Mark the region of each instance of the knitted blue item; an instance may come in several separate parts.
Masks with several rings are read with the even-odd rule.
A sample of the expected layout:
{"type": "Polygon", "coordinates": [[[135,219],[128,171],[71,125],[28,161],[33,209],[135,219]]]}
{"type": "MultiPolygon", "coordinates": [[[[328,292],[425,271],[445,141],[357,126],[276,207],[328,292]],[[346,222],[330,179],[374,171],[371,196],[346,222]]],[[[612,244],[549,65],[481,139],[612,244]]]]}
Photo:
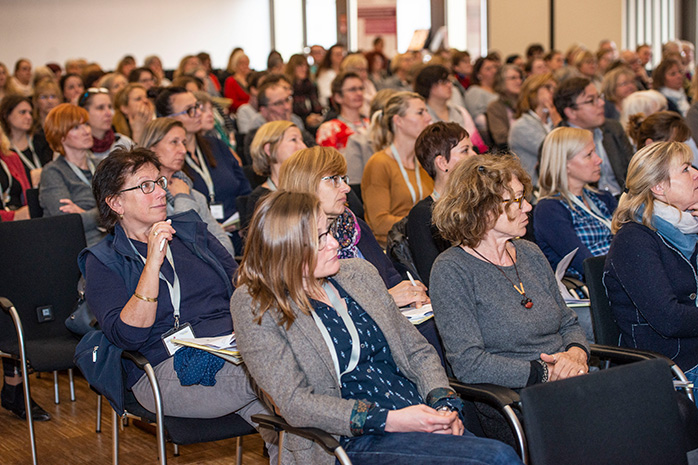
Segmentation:
{"type": "Polygon", "coordinates": [[[213,386],[217,383],[215,377],[217,373],[223,366],[225,360],[206,351],[190,347],[184,347],[176,352],[174,356],[173,365],[182,386],[198,384],[205,386],[213,386]]]}

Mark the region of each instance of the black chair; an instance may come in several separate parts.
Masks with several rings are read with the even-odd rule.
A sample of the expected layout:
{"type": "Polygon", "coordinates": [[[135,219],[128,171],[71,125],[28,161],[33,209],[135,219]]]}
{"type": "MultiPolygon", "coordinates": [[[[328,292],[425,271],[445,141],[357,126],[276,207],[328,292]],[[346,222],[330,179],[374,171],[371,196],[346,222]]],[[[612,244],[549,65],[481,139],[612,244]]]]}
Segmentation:
{"type": "Polygon", "coordinates": [[[215,441],[232,438],[237,438],[237,451],[236,464],[241,465],[242,459],[242,436],[256,433],[255,428],[234,412],[222,417],[206,419],[199,419],[165,416],[163,412],[162,400],[155,372],[147,359],[137,352],[123,351],[122,358],[131,361],[144,370],[150,382],[153,392],[156,405],[156,412],[152,413],[140,405],[130,391],[125,391],[125,412],[118,412],[112,408],[113,448],[113,465],[118,465],[120,418],[135,418],[145,422],[155,423],[159,463],[163,465],[167,464],[166,447],[166,440],[174,443],[174,455],[179,456],[179,445],[191,444],[215,441]]]}
{"type": "Polygon", "coordinates": [[[39,218],[43,217],[43,210],[39,202],[39,188],[31,188],[26,190],[25,194],[28,208],[29,208],[30,218],[39,218]]]}
{"type": "Polygon", "coordinates": [[[664,464],[687,464],[686,446],[673,386],[671,372],[664,361],[656,359],[600,371],[583,376],[528,387],[521,392],[524,422],[532,465],[632,464],[637,465],[664,464]]]}
{"type": "MultiPolygon", "coordinates": [[[[0,245],[2,249],[3,265],[0,269],[0,296],[4,297],[0,314],[0,355],[19,360],[24,380],[26,403],[30,397],[28,366],[38,372],[54,372],[55,403],[59,403],[57,370],[69,370],[71,401],[75,400],[73,377],[73,357],[78,340],[65,326],[65,321],[72,312],[78,298],[77,285],[80,275],[77,263],[77,255],[86,246],[81,217],[77,215],[63,215],[55,217],[0,223],[0,245]]],[[[32,415],[27,415],[33,457],[36,464],[36,451],[32,415]]]]}

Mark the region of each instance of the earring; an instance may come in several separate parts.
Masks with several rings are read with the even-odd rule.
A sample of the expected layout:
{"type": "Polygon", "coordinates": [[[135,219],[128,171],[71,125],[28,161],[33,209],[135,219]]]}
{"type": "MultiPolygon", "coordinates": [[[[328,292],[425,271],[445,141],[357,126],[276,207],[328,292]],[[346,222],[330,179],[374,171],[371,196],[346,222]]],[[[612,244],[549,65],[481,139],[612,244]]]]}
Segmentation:
{"type": "Polygon", "coordinates": [[[120,220],[123,220],[124,217],[123,214],[118,214],[120,220]]]}
{"type": "Polygon", "coordinates": [[[448,169],[443,170],[446,172],[447,172],[450,170],[448,169]]]}

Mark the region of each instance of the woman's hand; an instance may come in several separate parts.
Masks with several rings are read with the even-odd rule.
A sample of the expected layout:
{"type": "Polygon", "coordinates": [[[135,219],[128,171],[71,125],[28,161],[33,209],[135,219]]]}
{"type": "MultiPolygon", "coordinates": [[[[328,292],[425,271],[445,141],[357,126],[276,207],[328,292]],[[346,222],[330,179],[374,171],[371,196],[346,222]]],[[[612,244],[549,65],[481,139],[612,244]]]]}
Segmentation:
{"type": "Polygon", "coordinates": [[[58,201],[63,204],[59,209],[61,212],[68,213],[83,213],[85,210],[78,206],[70,199],[65,198],[58,201]]]}
{"type": "Polygon", "coordinates": [[[153,119],[154,109],[153,105],[147,98],[138,105],[135,111],[128,115],[128,120],[131,131],[131,136],[134,141],[140,141],[146,124],[153,119]]]}
{"type": "Polygon", "coordinates": [[[146,268],[150,266],[156,267],[159,270],[166,255],[167,242],[171,241],[176,231],[171,225],[171,220],[164,221],[155,223],[151,228],[148,234],[148,252],[146,260],[146,268]]]}
{"type": "Polygon", "coordinates": [[[464,429],[457,412],[453,411],[438,411],[426,405],[421,404],[408,407],[397,410],[391,410],[387,415],[385,432],[420,432],[462,435],[464,429]]]}
{"type": "Polygon", "coordinates": [[[40,180],[42,171],[42,168],[38,168],[30,170],[30,181],[32,185],[33,188],[39,187],[40,180]]]}
{"type": "Polygon", "coordinates": [[[30,219],[30,215],[29,211],[28,206],[23,206],[14,211],[14,216],[13,220],[17,221],[18,220],[25,220],[30,219]]]}
{"type": "Polygon", "coordinates": [[[186,182],[178,178],[171,177],[173,178],[168,179],[168,189],[173,196],[180,194],[190,194],[191,191],[189,187],[186,182]]]}
{"type": "Polygon", "coordinates": [[[415,281],[416,286],[413,286],[410,281],[402,281],[397,285],[390,289],[389,292],[396,303],[398,307],[404,307],[414,303],[417,308],[421,307],[424,304],[430,303],[430,299],[426,294],[427,288],[419,281],[415,281]]]}
{"type": "Polygon", "coordinates": [[[547,364],[549,373],[548,376],[549,381],[554,381],[588,373],[587,359],[587,355],[585,351],[578,347],[573,347],[565,352],[561,352],[551,355],[542,353],[540,359],[547,364]]]}

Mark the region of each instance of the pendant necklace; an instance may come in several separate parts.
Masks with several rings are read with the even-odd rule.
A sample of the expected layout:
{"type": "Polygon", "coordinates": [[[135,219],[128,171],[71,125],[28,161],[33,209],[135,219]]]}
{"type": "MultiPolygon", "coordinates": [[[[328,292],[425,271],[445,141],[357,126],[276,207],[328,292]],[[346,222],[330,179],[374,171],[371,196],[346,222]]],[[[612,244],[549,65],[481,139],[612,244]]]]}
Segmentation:
{"type": "Polygon", "coordinates": [[[523,297],[521,301],[521,305],[527,309],[531,309],[533,305],[532,300],[526,295],[525,290],[518,272],[516,264],[509,252],[508,249],[505,249],[507,254],[512,262],[514,267],[517,278],[519,282],[519,287],[514,283],[499,266],[495,264],[473,248],[471,248],[476,254],[484,260],[496,267],[502,274],[512,285],[517,292],[523,297]]]}

